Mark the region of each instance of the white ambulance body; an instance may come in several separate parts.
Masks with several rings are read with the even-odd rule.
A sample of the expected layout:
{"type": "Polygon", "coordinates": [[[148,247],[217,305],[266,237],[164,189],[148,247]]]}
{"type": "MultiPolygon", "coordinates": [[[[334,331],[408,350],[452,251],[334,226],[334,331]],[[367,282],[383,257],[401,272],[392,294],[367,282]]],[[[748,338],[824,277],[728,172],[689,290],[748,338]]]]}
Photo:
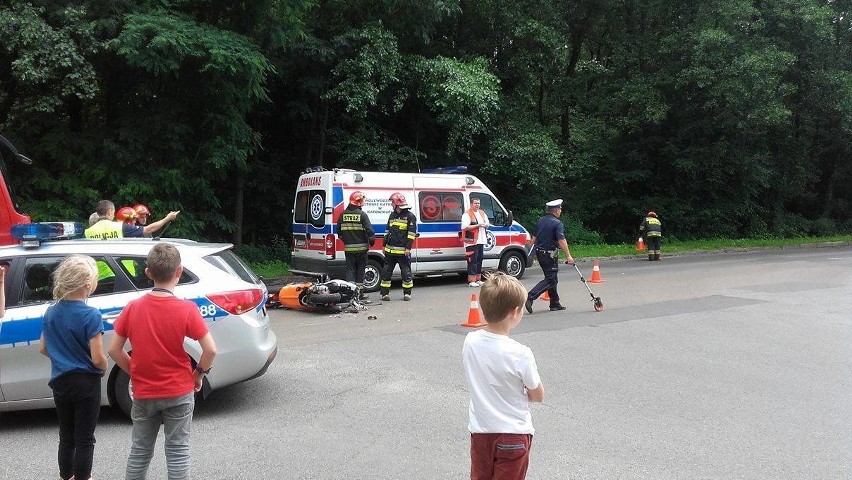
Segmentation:
{"type": "Polygon", "coordinates": [[[403,193],[417,218],[417,234],[412,251],[412,270],[415,276],[438,275],[450,273],[465,274],[467,267],[465,249],[459,233],[462,216],[470,206],[471,199],[480,198],[480,207],[487,215],[492,225],[487,231],[487,242],[484,248],[483,269],[499,269],[517,278],[522,277],[527,266],[526,243],[529,237],[527,230],[512,219],[512,213],[504,207],[485,184],[474,176],[465,174],[393,173],[336,169],[315,171],[301,175],[298,182],[293,213],[293,243],[291,272],[305,275],[345,278],[345,262],[344,247],[336,227],[339,216],[348,204],[350,194],[355,191],[362,191],[367,196],[362,209],[367,213],[376,232],[376,243],[370,248],[364,290],[371,291],[378,289],[384,258],[382,250],[387,221],[392,209],[389,197],[396,192],[403,193]]]}

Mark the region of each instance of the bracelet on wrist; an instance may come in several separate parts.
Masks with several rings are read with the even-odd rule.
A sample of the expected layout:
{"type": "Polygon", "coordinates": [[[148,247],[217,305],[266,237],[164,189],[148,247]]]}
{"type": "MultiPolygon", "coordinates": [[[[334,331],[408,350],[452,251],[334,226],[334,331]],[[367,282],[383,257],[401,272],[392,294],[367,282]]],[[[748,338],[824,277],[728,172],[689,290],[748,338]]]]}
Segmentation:
{"type": "Polygon", "coordinates": [[[202,368],[200,364],[196,364],[194,371],[199,374],[204,375],[208,374],[212,369],[212,366],[206,370],[202,368]]]}

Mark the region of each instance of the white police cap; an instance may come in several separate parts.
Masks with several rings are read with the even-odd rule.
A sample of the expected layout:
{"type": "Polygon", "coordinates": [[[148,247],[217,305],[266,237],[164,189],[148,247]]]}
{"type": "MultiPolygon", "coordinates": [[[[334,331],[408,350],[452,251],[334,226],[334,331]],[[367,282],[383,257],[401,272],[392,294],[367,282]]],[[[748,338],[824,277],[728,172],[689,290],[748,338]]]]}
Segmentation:
{"type": "Polygon", "coordinates": [[[547,208],[554,208],[561,207],[564,200],[560,199],[556,199],[546,203],[547,208]]]}

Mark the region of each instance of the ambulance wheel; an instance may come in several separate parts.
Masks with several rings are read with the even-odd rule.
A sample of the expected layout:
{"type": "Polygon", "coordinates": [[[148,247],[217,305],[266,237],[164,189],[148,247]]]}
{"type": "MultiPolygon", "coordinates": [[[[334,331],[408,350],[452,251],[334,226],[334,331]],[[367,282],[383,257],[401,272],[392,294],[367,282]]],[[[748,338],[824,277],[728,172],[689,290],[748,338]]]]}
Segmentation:
{"type": "Polygon", "coordinates": [[[379,290],[381,274],[383,267],[376,259],[368,258],[365,270],[364,287],[364,292],[373,292],[379,290]]]}
{"type": "Polygon", "coordinates": [[[515,251],[511,251],[503,256],[500,262],[499,269],[509,275],[516,278],[522,278],[524,274],[526,266],[526,257],[519,252],[515,251]]]}
{"type": "Polygon", "coordinates": [[[130,381],[130,375],[117,366],[115,366],[109,384],[111,387],[108,393],[111,405],[118,408],[129,418],[131,414],[132,402],[132,385],[130,381]]]}

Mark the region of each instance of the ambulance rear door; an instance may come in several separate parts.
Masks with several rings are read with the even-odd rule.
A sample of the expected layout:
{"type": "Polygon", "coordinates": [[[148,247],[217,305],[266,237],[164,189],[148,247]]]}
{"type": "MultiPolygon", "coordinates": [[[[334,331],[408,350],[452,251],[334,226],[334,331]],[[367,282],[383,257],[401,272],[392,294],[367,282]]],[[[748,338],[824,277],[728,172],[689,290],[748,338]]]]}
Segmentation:
{"type": "Polygon", "coordinates": [[[330,220],[332,212],[331,172],[316,172],[302,175],[299,180],[294,204],[292,233],[293,237],[292,264],[294,270],[317,273],[327,273],[327,254],[328,250],[327,237],[333,233],[333,227],[330,220]]]}

